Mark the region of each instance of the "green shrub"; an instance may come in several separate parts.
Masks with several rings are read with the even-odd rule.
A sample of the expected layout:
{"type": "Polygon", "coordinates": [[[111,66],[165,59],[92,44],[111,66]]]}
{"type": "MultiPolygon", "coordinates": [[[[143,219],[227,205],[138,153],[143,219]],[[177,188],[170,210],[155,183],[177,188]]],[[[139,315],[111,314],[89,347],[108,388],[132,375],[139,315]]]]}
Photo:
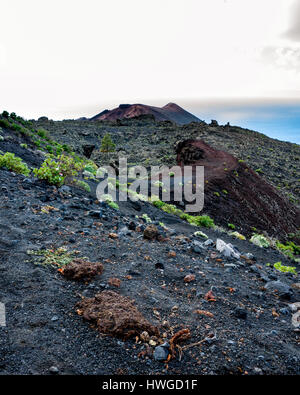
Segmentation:
{"type": "Polygon", "coordinates": [[[26,149],[28,148],[28,146],[25,142],[24,144],[20,144],[20,147],[26,149]]]}
{"type": "Polygon", "coordinates": [[[17,157],[12,153],[8,152],[7,151],[4,155],[0,155],[0,168],[3,167],[7,168],[7,169],[16,173],[23,174],[27,176],[30,174],[30,170],[27,165],[27,164],[23,162],[21,158],[17,157]]]}
{"type": "Polygon", "coordinates": [[[241,240],[246,240],[246,237],[238,232],[236,231],[232,232],[230,232],[229,235],[233,236],[241,240]]]}
{"type": "Polygon", "coordinates": [[[189,221],[188,220],[191,216],[189,214],[182,212],[179,217],[183,220],[189,221]]]}
{"type": "Polygon", "coordinates": [[[47,151],[51,154],[53,154],[54,151],[52,146],[50,145],[46,145],[46,147],[45,147],[47,151]]]}
{"type": "Polygon", "coordinates": [[[160,200],[155,200],[154,202],[153,200],[153,205],[158,208],[160,209],[161,208],[166,204],[162,201],[160,200]]]}
{"type": "Polygon", "coordinates": [[[19,125],[15,123],[13,123],[10,125],[10,129],[15,131],[20,132],[22,129],[23,128],[19,125]]]}
{"type": "Polygon", "coordinates": [[[175,205],[165,203],[157,198],[153,199],[149,198],[151,199],[148,199],[154,206],[170,214],[176,215],[177,216],[195,226],[202,226],[210,228],[215,226],[213,219],[206,215],[202,216],[193,216],[183,212],[180,208],[179,210],[175,205]]]}
{"type": "Polygon", "coordinates": [[[167,213],[175,215],[180,216],[182,212],[182,210],[178,209],[175,205],[169,204],[165,204],[162,206],[162,210],[166,212],[167,213]]]}
{"type": "Polygon", "coordinates": [[[41,148],[41,141],[39,140],[33,140],[34,145],[38,148],[41,148]]]}
{"type": "Polygon", "coordinates": [[[50,184],[61,186],[67,181],[71,183],[75,183],[75,177],[78,176],[78,171],[82,170],[82,166],[74,161],[75,160],[71,157],[63,154],[54,159],[50,157],[45,160],[39,169],[34,169],[34,173],[39,179],[46,180],[50,184]]]}
{"type": "Polygon", "coordinates": [[[251,242],[256,245],[260,247],[264,247],[266,248],[270,246],[270,244],[267,239],[263,235],[255,234],[251,237],[250,242],[251,242]]]}
{"type": "Polygon", "coordinates": [[[279,250],[284,254],[292,259],[296,258],[293,256],[295,255],[300,255],[300,246],[296,245],[294,242],[290,241],[284,244],[277,241],[276,244],[277,249],[279,250]]]}
{"type": "Polygon", "coordinates": [[[0,127],[3,127],[8,129],[9,127],[10,129],[10,125],[9,121],[8,121],[5,119],[0,119],[0,127]]]}
{"type": "Polygon", "coordinates": [[[88,192],[91,192],[91,188],[90,187],[85,181],[81,180],[74,180],[74,184],[78,187],[88,192]]]}
{"type": "Polygon", "coordinates": [[[66,144],[63,144],[62,147],[64,152],[69,153],[73,152],[72,151],[71,147],[66,144]]]}
{"type": "Polygon", "coordinates": [[[110,202],[107,202],[109,207],[110,207],[116,210],[119,210],[119,207],[117,203],[113,201],[108,201],[110,202]]]}
{"type": "Polygon", "coordinates": [[[97,167],[95,166],[93,166],[89,164],[90,165],[88,165],[84,167],[84,171],[87,171],[93,174],[94,175],[96,175],[97,169],[97,167]]]}
{"type": "Polygon", "coordinates": [[[100,150],[100,152],[107,153],[114,152],[115,150],[116,145],[113,142],[109,133],[106,133],[102,140],[100,150]]]}
{"type": "Polygon", "coordinates": [[[145,213],[142,215],[142,217],[146,222],[147,223],[152,223],[152,221],[150,217],[145,213]]]}
{"type": "Polygon", "coordinates": [[[8,118],[9,117],[9,113],[7,111],[3,111],[2,114],[2,115],[4,118],[8,118]]]}
{"type": "Polygon", "coordinates": [[[56,147],[56,155],[58,156],[62,154],[63,153],[63,149],[61,145],[59,143],[56,147]]]}
{"type": "Polygon", "coordinates": [[[39,136],[44,139],[47,137],[47,132],[43,129],[38,129],[37,133],[38,135],[39,136]]]}
{"type": "Polygon", "coordinates": [[[291,273],[295,275],[297,275],[296,267],[289,266],[285,266],[280,262],[278,262],[274,264],[274,268],[279,271],[285,273],[291,273]]]}
{"type": "Polygon", "coordinates": [[[229,228],[233,230],[235,230],[235,225],[230,223],[227,224],[228,228],[229,228]]]}
{"type": "Polygon", "coordinates": [[[113,202],[113,197],[109,194],[103,194],[101,197],[100,201],[105,201],[108,205],[110,207],[116,210],[120,209],[119,208],[118,204],[114,201],[113,202]]]}
{"type": "Polygon", "coordinates": [[[203,238],[208,239],[208,236],[204,233],[200,231],[196,231],[194,234],[194,236],[203,238]]]}
{"type": "Polygon", "coordinates": [[[206,227],[208,228],[215,227],[214,220],[207,215],[203,215],[205,216],[190,216],[190,218],[188,220],[189,223],[193,225],[206,227]]]}

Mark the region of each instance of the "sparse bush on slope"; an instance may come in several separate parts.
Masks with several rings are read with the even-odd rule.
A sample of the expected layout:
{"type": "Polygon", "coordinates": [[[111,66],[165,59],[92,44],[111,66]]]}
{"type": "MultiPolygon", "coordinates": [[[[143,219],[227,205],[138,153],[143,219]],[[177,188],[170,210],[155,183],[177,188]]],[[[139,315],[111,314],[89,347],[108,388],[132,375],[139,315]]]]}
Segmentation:
{"type": "Polygon", "coordinates": [[[16,173],[22,174],[26,175],[26,176],[30,174],[30,170],[27,165],[27,164],[23,162],[21,158],[15,156],[14,153],[8,152],[7,151],[4,155],[0,155],[0,168],[5,168],[16,173]]]}
{"type": "Polygon", "coordinates": [[[82,169],[82,165],[76,162],[72,157],[63,154],[55,158],[48,157],[43,163],[39,169],[34,169],[34,173],[38,178],[46,181],[50,184],[58,186],[62,186],[66,181],[74,182],[75,177],[78,176],[78,172],[82,169]]]}

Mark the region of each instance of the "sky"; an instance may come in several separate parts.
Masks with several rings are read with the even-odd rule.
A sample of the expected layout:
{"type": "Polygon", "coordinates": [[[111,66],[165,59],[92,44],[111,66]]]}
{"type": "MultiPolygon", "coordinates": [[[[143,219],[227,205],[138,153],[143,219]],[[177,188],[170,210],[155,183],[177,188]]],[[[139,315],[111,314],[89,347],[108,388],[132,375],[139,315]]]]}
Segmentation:
{"type": "Polygon", "coordinates": [[[176,102],[202,119],[211,118],[255,129],[281,139],[299,143],[300,127],[300,0],[93,0],[1,0],[0,49],[0,110],[14,111],[28,119],[44,115],[54,119],[77,118],[83,116],[92,116],[106,108],[113,108],[122,103],[141,103],[162,106],[169,102],[176,102]]]}

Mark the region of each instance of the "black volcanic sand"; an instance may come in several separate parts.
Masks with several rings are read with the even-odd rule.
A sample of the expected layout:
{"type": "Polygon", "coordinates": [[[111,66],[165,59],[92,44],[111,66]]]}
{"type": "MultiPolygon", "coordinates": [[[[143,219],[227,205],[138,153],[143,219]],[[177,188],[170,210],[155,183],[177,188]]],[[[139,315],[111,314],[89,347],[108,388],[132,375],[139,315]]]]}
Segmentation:
{"type": "Polygon", "coordinates": [[[70,196],[61,194],[58,190],[33,179],[0,170],[1,194],[0,213],[0,302],[5,303],[7,327],[0,327],[0,374],[51,374],[50,367],[56,366],[60,374],[246,374],[300,374],[299,332],[293,330],[291,323],[291,312],[287,304],[299,301],[299,290],[293,288],[289,301],[264,289],[265,281],[277,279],[290,286],[299,281],[293,275],[281,273],[265,264],[280,261],[291,266],[291,261],[271,249],[261,249],[246,241],[241,241],[213,230],[201,229],[215,242],[217,238],[233,243],[241,252],[253,254],[257,261],[228,259],[217,253],[213,244],[194,252],[192,235],[196,228],[145,203],[133,204],[129,202],[120,204],[120,212],[106,207],[101,208],[102,218],[97,218],[100,207],[95,202],[95,196],[72,188],[70,196]],[[127,340],[101,335],[76,313],[76,305],[82,296],[93,297],[96,293],[110,289],[135,300],[137,308],[150,323],[158,327],[161,334],[166,333],[166,341],[181,328],[190,328],[191,338],[182,343],[183,347],[207,339],[199,345],[184,349],[181,361],[178,354],[167,364],[154,360],[152,354],[154,347],[149,347],[147,355],[138,355],[147,348],[144,343],[136,343],[135,338],[127,340]],[[104,273],[89,283],[68,281],[55,268],[36,265],[35,258],[26,251],[62,247],[78,251],[92,262],[102,262],[104,273]],[[153,221],[162,221],[171,231],[166,233],[167,240],[163,242],[144,240],[142,232],[134,230],[116,239],[109,238],[109,232],[117,233],[132,221],[142,229],[146,226],[134,216],[147,213],[153,221]],[[43,205],[50,205],[59,209],[48,214],[40,212],[43,205]],[[119,288],[109,285],[108,280],[112,277],[122,280],[119,288]],[[216,301],[205,301],[204,296],[211,289],[216,301]],[[195,274],[195,281],[187,283],[183,280],[187,274],[195,274]],[[196,314],[195,309],[212,312],[213,317],[196,314]],[[170,256],[169,251],[175,251],[177,256],[170,256]]]}

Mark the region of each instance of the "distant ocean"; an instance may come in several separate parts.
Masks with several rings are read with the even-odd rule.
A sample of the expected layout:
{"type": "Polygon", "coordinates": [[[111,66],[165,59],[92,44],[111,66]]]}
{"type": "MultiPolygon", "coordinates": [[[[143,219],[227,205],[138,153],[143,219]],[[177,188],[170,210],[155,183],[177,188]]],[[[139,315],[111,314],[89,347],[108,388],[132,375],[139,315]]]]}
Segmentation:
{"type": "Polygon", "coordinates": [[[221,103],[207,105],[198,103],[197,109],[193,106],[192,112],[201,119],[209,123],[213,119],[217,120],[220,124],[225,124],[229,121],[231,125],[239,126],[262,133],[272,138],[290,142],[300,144],[300,105],[288,104],[281,105],[277,104],[267,105],[256,105],[252,104],[248,106],[245,104],[229,104],[222,107],[221,103]]]}

